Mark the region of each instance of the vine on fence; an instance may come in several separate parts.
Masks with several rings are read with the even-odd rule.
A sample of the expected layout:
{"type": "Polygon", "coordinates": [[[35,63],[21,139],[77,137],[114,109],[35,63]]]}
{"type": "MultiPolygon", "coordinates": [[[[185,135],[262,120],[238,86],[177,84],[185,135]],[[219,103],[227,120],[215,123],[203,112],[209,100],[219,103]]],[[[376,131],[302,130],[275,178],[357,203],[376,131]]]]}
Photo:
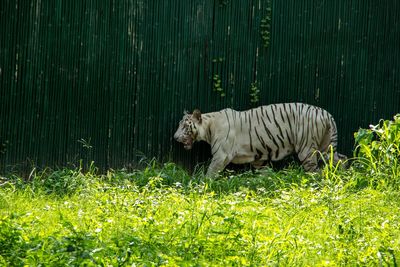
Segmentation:
{"type": "Polygon", "coordinates": [[[218,74],[214,74],[213,79],[213,90],[218,93],[219,93],[221,97],[225,97],[226,95],[223,88],[222,87],[221,82],[222,84],[220,76],[218,74]]]}
{"type": "Polygon", "coordinates": [[[259,101],[259,96],[260,90],[259,90],[257,85],[257,81],[253,82],[255,83],[251,83],[250,90],[250,102],[253,104],[257,104],[259,101]]]}
{"type": "Polygon", "coordinates": [[[222,7],[226,6],[229,2],[229,0],[219,0],[218,3],[219,1],[219,6],[222,7]]]}
{"type": "MultiPolygon", "coordinates": [[[[222,86],[222,82],[221,77],[219,74],[215,73],[213,76],[213,91],[218,93],[221,97],[225,97],[226,95],[226,94],[222,86]]],[[[213,58],[212,63],[216,65],[214,65],[216,69],[218,69],[218,65],[217,64],[221,63],[225,60],[223,57],[213,58]]]]}
{"type": "Polygon", "coordinates": [[[261,26],[260,24],[261,31],[261,35],[263,43],[263,45],[266,49],[269,46],[270,42],[271,27],[272,15],[272,10],[271,1],[269,0],[267,0],[267,3],[266,14],[262,20],[261,21],[261,26]]]}

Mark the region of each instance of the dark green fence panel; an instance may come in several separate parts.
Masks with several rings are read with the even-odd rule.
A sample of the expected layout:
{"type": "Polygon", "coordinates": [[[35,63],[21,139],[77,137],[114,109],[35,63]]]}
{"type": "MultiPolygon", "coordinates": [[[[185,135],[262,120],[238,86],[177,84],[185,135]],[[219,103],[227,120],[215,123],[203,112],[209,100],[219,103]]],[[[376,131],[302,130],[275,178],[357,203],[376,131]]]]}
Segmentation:
{"type": "Polygon", "coordinates": [[[0,6],[0,170],[17,165],[61,166],[94,160],[97,166],[105,169],[136,165],[143,158],[156,158],[161,161],[172,160],[188,166],[207,159],[210,149],[204,144],[196,145],[191,153],[186,151],[171,138],[183,111],[198,108],[205,112],[230,107],[241,110],[255,106],[250,101],[250,89],[252,82],[261,90],[258,104],[297,101],[318,105],[330,111],[336,118],[339,130],[339,149],[349,155],[353,149],[353,131],[400,112],[400,2],[396,0],[279,1],[273,0],[212,0],[208,1],[156,0],[85,1],[67,0],[46,1],[42,0],[1,0],[0,6]],[[265,47],[262,32],[266,28],[269,42],[265,47]],[[219,79],[222,93],[212,90],[219,79]]]}

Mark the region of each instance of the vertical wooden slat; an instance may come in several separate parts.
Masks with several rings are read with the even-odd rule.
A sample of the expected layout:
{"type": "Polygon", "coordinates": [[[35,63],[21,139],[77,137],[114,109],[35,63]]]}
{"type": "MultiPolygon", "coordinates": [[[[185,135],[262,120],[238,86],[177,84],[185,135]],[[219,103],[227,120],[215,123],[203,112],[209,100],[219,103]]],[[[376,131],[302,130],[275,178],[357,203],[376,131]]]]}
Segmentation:
{"type": "Polygon", "coordinates": [[[41,166],[75,164],[82,158],[87,163],[92,160],[101,168],[114,168],[136,165],[142,154],[150,158],[155,157],[161,160],[173,160],[187,166],[209,158],[209,147],[204,144],[196,145],[191,153],[186,151],[171,138],[184,109],[198,108],[207,112],[229,107],[241,110],[251,107],[249,92],[250,84],[256,80],[261,91],[259,105],[287,101],[303,101],[326,108],[335,116],[339,129],[339,149],[349,154],[353,145],[352,133],[359,127],[365,127],[381,118],[389,119],[399,111],[400,95],[400,56],[398,46],[400,42],[400,2],[394,0],[380,1],[369,0],[307,1],[270,1],[272,11],[269,47],[265,48],[262,43],[260,24],[267,13],[268,0],[227,1],[223,6],[219,0],[207,1],[199,0],[187,1],[171,0],[159,1],[129,0],[104,2],[92,0],[85,1],[2,0],[0,4],[0,169],[4,170],[6,165],[33,163],[41,166]],[[213,90],[213,77],[216,73],[220,76],[226,96],[222,97],[213,90]],[[87,149],[80,143],[80,139],[90,140],[91,149],[87,149]],[[212,61],[223,57],[221,63],[212,61]]]}

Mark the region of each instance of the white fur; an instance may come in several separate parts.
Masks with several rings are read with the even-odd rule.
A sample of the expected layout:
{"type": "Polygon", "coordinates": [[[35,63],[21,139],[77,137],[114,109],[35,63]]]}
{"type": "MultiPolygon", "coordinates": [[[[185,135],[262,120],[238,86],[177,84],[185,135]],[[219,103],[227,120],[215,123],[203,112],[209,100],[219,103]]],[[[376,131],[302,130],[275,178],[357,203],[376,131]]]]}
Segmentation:
{"type": "MultiPolygon", "coordinates": [[[[204,141],[210,144],[213,157],[206,176],[213,176],[223,169],[230,162],[237,164],[250,163],[257,167],[265,161],[277,161],[293,153],[297,154],[305,170],[312,171],[317,169],[317,151],[328,154],[330,144],[334,149],[335,162],[342,156],[336,152],[336,125],[331,115],[323,109],[305,104],[297,103],[289,103],[264,106],[242,112],[231,109],[226,109],[216,112],[202,114],[200,120],[189,114],[185,118],[195,125],[192,137],[194,141],[204,141]]],[[[174,136],[180,142],[186,138],[183,129],[184,119],[174,136]]]]}

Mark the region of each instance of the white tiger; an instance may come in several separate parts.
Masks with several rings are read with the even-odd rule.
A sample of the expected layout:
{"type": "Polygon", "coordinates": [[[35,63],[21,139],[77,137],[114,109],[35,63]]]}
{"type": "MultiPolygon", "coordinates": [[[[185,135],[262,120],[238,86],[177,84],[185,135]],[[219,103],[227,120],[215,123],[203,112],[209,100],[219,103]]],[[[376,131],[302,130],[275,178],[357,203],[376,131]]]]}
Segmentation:
{"type": "Polygon", "coordinates": [[[241,164],[250,163],[256,167],[260,167],[264,161],[278,161],[291,154],[296,153],[302,165],[306,171],[314,171],[318,169],[318,151],[325,155],[329,155],[329,149],[332,145],[335,164],[346,157],[336,152],[337,142],[337,128],[332,115],[322,108],[302,103],[283,103],[263,106],[244,111],[236,111],[229,108],[216,112],[203,114],[197,109],[191,114],[184,115],[174,136],[175,140],[184,144],[184,149],[191,149],[194,142],[203,140],[211,145],[212,160],[207,172],[207,176],[213,176],[225,168],[228,163],[241,164]]]}

